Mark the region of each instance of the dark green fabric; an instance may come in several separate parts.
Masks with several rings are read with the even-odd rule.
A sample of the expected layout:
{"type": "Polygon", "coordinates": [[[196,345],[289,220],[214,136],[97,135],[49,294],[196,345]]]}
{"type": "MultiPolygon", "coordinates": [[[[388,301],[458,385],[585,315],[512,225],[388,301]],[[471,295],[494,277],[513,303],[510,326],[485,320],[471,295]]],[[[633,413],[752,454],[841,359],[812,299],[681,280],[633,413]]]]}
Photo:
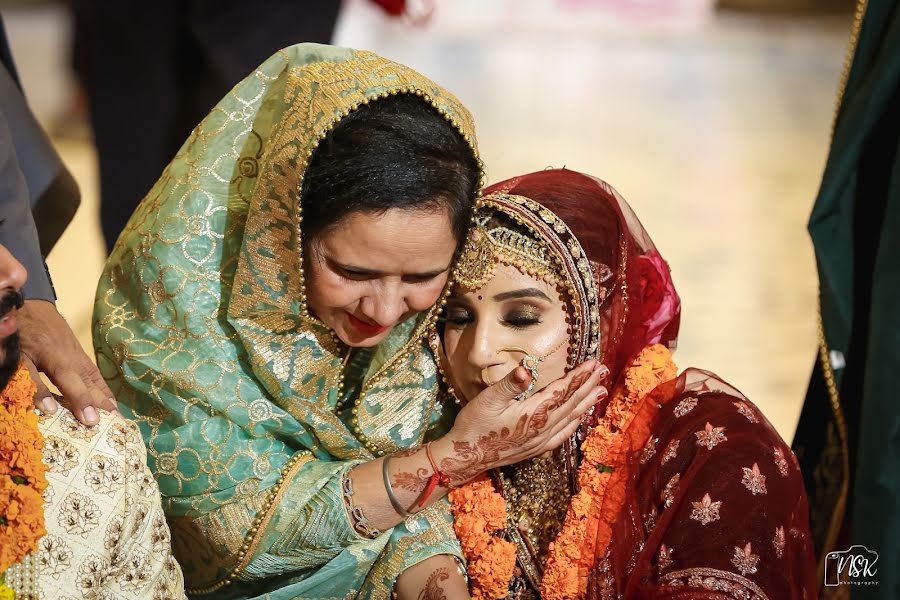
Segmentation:
{"type": "MultiPolygon", "coordinates": [[[[849,525],[839,543],[861,544],[878,553],[877,585],[853,586],[853,599],[900,598],[900,405],[900,234],[900,21],[900,8],[895,0],[871,0],[868,5],[835,126],[831,148],[820,190],[808,225],[817,256],[824,330],[829,349],[844,354],[847,367],[835,369],[849,430],[851,494],[847,514],[849,525]]],[[[826,438],[835,431],[820,368],[816,370],[794,445],[804,467],[813,509],[830,506],[821,496],[830,494],[823,480],[833,468],[834,456],[827,451],[835,445],[826,438]]],[[[813,513],[813,528],[821,527],[813,513]]]]}

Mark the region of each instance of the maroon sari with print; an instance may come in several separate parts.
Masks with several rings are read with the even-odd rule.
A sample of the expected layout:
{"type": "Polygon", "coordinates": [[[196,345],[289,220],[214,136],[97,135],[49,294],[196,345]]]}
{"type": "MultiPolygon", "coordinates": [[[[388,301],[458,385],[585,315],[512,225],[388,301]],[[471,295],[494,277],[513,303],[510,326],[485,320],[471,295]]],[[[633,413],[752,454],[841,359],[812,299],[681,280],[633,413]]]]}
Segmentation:
{"type": "MultiPolygon", "coordinates": [[[[815,598],[817,594],[816,572],[809,530],[807,501],[797,460],[774,428],[746,397],[712,373],[690,368],[675,380],[665,383],[647,397],[652,416],[649,438],[631,441],[635,451],[628,456],[624,506],[614,514],[612,540],[597,553],[586,596],[591,599],[672,598],[771,600],[815,598]]],[[[495,184],[484,193],[503,192],[532,199],[562,219],[583,248],[599,287],[600,359],[611,369],[613,385],[621,385],[626,365],[645,347],[656,342],[674,348],[680,322],[680,303],[667,266],[629,206],[606,182],[565,169],[543,171],[495,184]]],[[[605,406],[585,421],[582,434],[602,416],[605,406]]]]}

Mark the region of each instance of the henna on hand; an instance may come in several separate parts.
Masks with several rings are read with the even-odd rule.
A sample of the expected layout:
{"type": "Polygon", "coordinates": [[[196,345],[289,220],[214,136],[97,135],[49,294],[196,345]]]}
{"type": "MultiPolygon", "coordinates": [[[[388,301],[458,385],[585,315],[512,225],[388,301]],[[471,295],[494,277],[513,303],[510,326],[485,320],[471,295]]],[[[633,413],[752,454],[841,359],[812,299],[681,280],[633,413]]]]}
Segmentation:
{"type": "Polygon", "coordinates": [[[556,390],[550,398],[541,403],[534,413],[522,415],[513,430],[505,427],[482,436],[474,443],[453,440],[453,448],[455,455],[442,459],[439,466],[442,473],[448,477],[454,485],[460,485],[499,463],[502,457],[511,451],[519,448],[542,432],[548,425],[550,412],[564,405],[572,396],[590,377],[591,372],[577,374],[565,389],[556,390]]]}
{"type": "Polygon", "coordinates": [[[419,594],[417,600],[447,600],[447,597],[439,582],[449,580],[450,576],[447,567],[441,567],[433,571],[428,577],[422,590],[419,594]]]}
{"type": "Polygon", "coordinates": [[[414,473],[406,471],[397,472],[392,477],[392,482],[393,486],[408,491],[420,494],[424,491],[428,483],[430,473],[427,469],[420,467],[414,473]]]}

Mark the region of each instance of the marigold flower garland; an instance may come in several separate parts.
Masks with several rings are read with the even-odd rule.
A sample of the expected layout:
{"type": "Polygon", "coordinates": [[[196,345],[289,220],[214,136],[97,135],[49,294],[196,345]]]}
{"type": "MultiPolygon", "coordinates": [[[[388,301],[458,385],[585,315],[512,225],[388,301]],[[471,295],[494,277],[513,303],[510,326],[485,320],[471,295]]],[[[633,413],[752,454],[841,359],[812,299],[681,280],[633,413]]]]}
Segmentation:
{"type": "Polygon", "coordinates": [[[39,539],[45,535],[43,502],[42,493],[47,488],[46,467],[42,461],[43,438],[38,428],[38,418],[33,409],[34,384],[27,369],[22,364],[0,394],[0,599],[13,598],[13,593],[3,582],[3,575],[7,569],[35,550],[39,539]]]}
{"type": "MultiPolygon", "coordinates": [[[[624,502],[625,484],[628,480],[625,462],[629,454],[643,445],[657,410],[656,403],[646,401],[654,389],[678,375],[671,353],[665,346],[655,344],[645,348],[626,369],[624,380],[615,392],[604,416],[588,434],[581,448],[583,455],[578,475],[580,490],[571,500],[562,529],[554,542],[550,543],[541,589],[541,597],[546,600],[572,600],[584,597],[590,571],[595,567],[596,557],[608,547],[614,522],[624,502]]],[[[449,494],[456,533],[467,560],[467,569],[473,599],[496,599],[506,597],[516,560],[515,546],[497,534],[505,528],[507,514],[505,499],[487,476],[483,475],[449,494]]]]}
{"type": "Polygon", "coordinates": [[[449,496],[454,523],[454,528],[467,561],[467,571],[470,581],[470,592],[473,600],[492,600],[506,597],[516,560],[516,549],[513,543],[501,537],[506,525],[507,517],[506,502],[487,475],[483,474],[466,484],[449,492],[449,496]]]}

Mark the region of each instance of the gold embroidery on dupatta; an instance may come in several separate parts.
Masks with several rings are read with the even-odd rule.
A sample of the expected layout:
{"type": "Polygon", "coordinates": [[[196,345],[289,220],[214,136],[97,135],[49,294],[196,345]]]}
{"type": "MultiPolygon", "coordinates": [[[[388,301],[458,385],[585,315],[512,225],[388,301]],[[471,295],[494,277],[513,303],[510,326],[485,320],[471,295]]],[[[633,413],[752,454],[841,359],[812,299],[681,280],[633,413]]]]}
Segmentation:
{"type": "MultiPolygon", "coordinates": [[[[209,586],[201,588],[186,589],[186,593],[193,595],[208,594],[227,586],[241,578],[252,558],[271,517],[272,512],[285,490],[285,483],[291,480],[301,466],[313,459],[312,451],[304,451],[296,454],[286,463],[275,486],[260,494],[251,501],[261,505],[260,510],[256,511],[256,515],[245,537],[239,523],[233,521],[223,524],[213,521],[205,527],[199,527],[205,532],[201,538],[216,539],[211,536],[217,535],[222,539],[229,539],[229,547],[233,545],[237,539],[241,539],[242,543],[236,554],[229,554],[237,560],[237,565],[223,578],[209,586]]],[[[199,519],[193,519],[195,526],[199,525],[199,519]]]]}
{"type": "Polygon", "coordinates": [[[424,438],[431,413],[436,407],[437,396],[436,359],[423,341],[427,332],[434,329],[436,320],[439,313],[438,308],[433,308],[415,329],[410,339],[399,352],[362,386],[357,405],[352,408],[354,432],[374,456],[382,456],[403,448],[421,445],[424,438]],[[431,377],[435,379],[435,384],[425,389],[424,382],[431,377]]]}
{"type": "MultiPolygon", "coordinates": [[[[452,95],[414,71],[367,52],[356,52],[353,58],[342,62],[320,62],[293,69],[284,88],[284,102],[289,108],[274,129],[262,159],[246,224],[244,243],[236,272],[233,298],[227,312],[242,336],[248,338],[252,362],[270,390],[281,390],[280,377],[273,378],[271,373],[300,373],[288,380],[291,395],[301,399],[321,397],[308,394],[313,389],[338,391],[328,399],[333,410],[342,391],[342,345],[334,334],[307,311],[304,281],[300,198],[305,170],[318,144],[339,121],[362,105],[390,95],[412,94],[422,98],[458,130],[478,157],[471,116],[452,95]],[[296,355],[297,333],[312,331],[322,351],[296,355]],[[318,374],[318,380],[309,379],[308,374],[318,374]],[[254,349],[267,349],[254,356],[254,349]]],[[[357,419],[370,416],[370,412],[353,413],[352,431],[373,456],[392,449],[387,421],[382,419],[357,419]]],[[[413,374],[407,376],[420,385],[426,376],[419,376],[430,356],[398,364],[396,358],[407,359],[418,343],[417,354],[426,353],[422,339],[427,327],[417,328],[410,341],[389,364],[395,377],[406,368],[413,374]]],[[[381,414],[389,415],[408,399],[408,393],[376,392],[368,399],[377,403],[381,414]]],[[[293,414],[310,408],[306,403],[279,397],[285,409],[293,414]]],[[[367,390],[374,389],[388,369],[383,369],[365,385],[358,401],[361,405],[367,390]]],[[[414,413],[427,418],[428,392],[415,399],[420,408],[414,413]]],[[[339,431],[344,426],[335,414],[320,414],[322,419],[339,431]]],[[[437,307],[433,307],[421,322],[430,324],[437,316],[437,307]]]]}
{"type": "Polygon", "coordinates": [[[731,572],[709,568],[689,568],[666,574],[659,579],[659,586],[682,587],[687,586],[722,592],[737,600],[768,600],[766,593],[756,584],[745,577],[731,572]]]}
{"type": "Polygon", "coordinates": [[[424,547],[433,546],[450,539],[455,539],[455,533],[451,522],[440,513],[447,510],[446,506],[441,503],[434,503],[415,516],[425,518],[428,525],[423,531],[400,537],[389,555],[379,557],[374,566],[367,575],[363,588],[368,584],[373,588],[369,597],[384,598],[390,598],[393,591],[393,583],[398,575],[402,572],[406,557],[411,547],[424,547]],[[390,587],[386,586],[384,582],[389,582],[390,587]]]}

